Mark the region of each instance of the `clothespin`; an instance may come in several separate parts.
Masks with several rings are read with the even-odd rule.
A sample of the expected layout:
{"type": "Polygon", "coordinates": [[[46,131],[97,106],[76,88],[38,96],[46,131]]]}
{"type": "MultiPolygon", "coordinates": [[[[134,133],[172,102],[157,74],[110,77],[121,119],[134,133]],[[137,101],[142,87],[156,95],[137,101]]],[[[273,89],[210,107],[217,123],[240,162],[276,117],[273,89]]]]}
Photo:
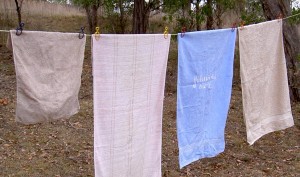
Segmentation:
{"type": "Polygon", "coordinates": [[[230,31],[234,32],[235,28],[237,27],[237,23],[235,21],[232,26],[232,30],[230,31]]]}
{"type": "Polygon", "coordinates": [[[279,23],[282,18],[283,20],[283,16],[282,13],[279,13],[278,17],[277,18],[279,23]]]}
{"type": "Polygon", "coordinates": [[[16,35],[19,36],[22,34],[23,28],[25,24],[26,23],[20,22],[19,25],[20,26],[16,28],[16,35]]]}
{"type": "Polygon", "coordinates": [[[168,27],[166,25],[164,33],[164,38],[167,39],[168,37],[168,27]]]}
{"type": "Polygon", "coordinates": [[[98,41],[100,37],[100,28],[98,27],[94,28],[96,29],[95,34],[95,39],[98,41]]]}
{"type": "Polygon", "coordinates": [[[181,34],[181,38],[183,38],[185,34],[186,30],[186,27],[182,27],[181,34]]]}
{"type": "Polygon", "coordinates": [[[79,39],[82,39],[85,35],[84,31],[85,27],[81,27],[79,34],[78,38],[79,36],[79,39]]]}
{"type": "Polygon", "coordinates": [[[246,22],[242,21],[240,23],[240,29],[243,30],[244,28],[245,23],[246,22]]]}

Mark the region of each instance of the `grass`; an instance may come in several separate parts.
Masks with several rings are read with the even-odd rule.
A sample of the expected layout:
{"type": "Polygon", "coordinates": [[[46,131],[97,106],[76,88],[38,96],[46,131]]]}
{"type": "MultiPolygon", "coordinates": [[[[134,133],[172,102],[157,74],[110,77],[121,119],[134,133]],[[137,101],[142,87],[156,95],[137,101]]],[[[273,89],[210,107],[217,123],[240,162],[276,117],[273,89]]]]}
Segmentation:
{"type": "MultiPolygon", "coordinates": [[[[22,6],[22,13],[26,15],[26,14],[42,16],[63,16],[67,17],[72,16],[84,16],[85,14],[84,10],[77,7],[67,5],[63,5],[54,3],[49,3],[45,1],[33,0],[24,0],[22,6]]],[[[0,3],[0,11],[4,13],[5,14],[12,12],[10,11],[15,11],[16,7],[15,2],[14,0],[1,0],[0,3]]]]}

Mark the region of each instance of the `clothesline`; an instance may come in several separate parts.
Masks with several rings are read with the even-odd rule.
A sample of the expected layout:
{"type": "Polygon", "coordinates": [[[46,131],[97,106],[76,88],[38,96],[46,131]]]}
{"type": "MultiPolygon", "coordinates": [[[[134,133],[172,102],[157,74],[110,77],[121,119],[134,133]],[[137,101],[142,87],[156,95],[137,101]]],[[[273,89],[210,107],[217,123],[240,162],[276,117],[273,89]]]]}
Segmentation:
{"type": "MultiPolygon", "coordinates": [[[[293,15],[283,18],[281,19],[284,20],[300,15],[300,13],[293,15]]],[[[9,30],[0,30],[0,32],[7,32],[8,34],[9,30]]],[[[93,35],[89,34],[85,34],[85,35],[90,37],[93,35]]],[[[175,36],[179,34],[167,34],[170,35],[174,35],[175,36]]]]}
{"type": "MultiPolygon", "coordinates": [[[[220,30],[212,30],[208,33],[200,31],[186,34],[185,38],[178,37],[178,70],[176,119],[179,162],[180,168],[198,160],[217,156],[225,150],[225,130],[227,119],[230,109],[234,72],[234,54],[237,34],[239,49],[243,113],[246,130],[247,142],[251,145],[263,136],[272,132],[284,130],[294,125],[289,98],[289,90],[283,42],[282,19],[261,23],[240,31],[230,29],[220,30]],[[262,66],[269,67],[267,71],[262,66]]],[[[117,174],[127,174],[127,176],[153,176],[161,176],[162,141],[162,129],[164,92],[171,37],[165,39],[155,33],[144,38],[125,35],[106,34],[102,42],[95,42],[97,38],[92,38],[93,43],[91,47],[93,87],[94,149],[94,164],[95,176],[113,176],[117,174]]],[[[67,35],[63,33],[43,33],[35,31],[26,33],[23,38],[11,34],[9,41],[13,53],[16,73],[17,99],[15,121],[25,124],[33,124],[62,119],[67,119],[79,112],[79,95],[86,44],[86,40],[79,40],[72,35],[67,35]]],[[[95,33],[99,35],[99,26],[95,33]]],[[[166,26],[164,33],[165,37],[167,30],[166,26]]]]}

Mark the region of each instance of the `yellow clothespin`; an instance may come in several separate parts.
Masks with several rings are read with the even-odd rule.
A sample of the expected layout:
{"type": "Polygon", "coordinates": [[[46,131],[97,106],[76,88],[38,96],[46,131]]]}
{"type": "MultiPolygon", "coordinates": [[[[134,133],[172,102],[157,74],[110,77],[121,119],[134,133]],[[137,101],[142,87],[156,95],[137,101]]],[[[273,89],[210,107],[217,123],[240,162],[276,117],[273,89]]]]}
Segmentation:
{"type": "Polygon", "coordinates": [[[166,25],[164,33],[164,38],[167,39],[168,37],[168,27],[166,25]]]}
{"type": "Polygon", "coordinates": [[[98,41],[100,37],[100,28],[98,27],[94,28],[96,29],[95,34],[95,39],[98,41]]]}

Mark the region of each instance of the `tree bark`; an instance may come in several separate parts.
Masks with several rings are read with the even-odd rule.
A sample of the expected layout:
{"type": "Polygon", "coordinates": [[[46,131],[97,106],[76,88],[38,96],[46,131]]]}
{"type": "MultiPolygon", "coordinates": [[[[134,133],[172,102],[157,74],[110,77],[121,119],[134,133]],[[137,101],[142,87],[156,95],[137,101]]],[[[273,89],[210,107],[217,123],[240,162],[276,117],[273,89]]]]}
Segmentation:
{"type": "Polygon", "coordinates": [[[98,12],[99,4],[96,4],[92,5],[92,26],[93,24],[92,29],[95,30],[95,27],[99,26],[98,25],[98,13],[97,15],[98,12]]]}
{"type": "Polygon", "coordinates": [[[197,0],[196,3],[196,27],[197,31],[200,31],[201,30],[200,21],[200,4],[201,0],[197,0]]]}
{"type": "Polygon", "coordinates": [[[17,14],[18,16],[18,23],[20,24],[22,21],[21,11],[23,0],[21,0],[19,3],[18,0],[15,0],[17,14]]]}
{"type": "Polygon", "coordinates": [[[224,13],[223,9],[224,7],[219,3],[221,2],[216,2],[216,13],[215,11],[216,17],[216,24],[219,30],[220,29],[222,28],[222,18],[221,18],[223,13],[224,13]]]}
{"type": "Polygon", "coordinates": [[[93,34],[95,29],[94,27],[93,29],[93,26],[91,14],[91,10],[89,6],[86,6],[84,7],[86,12],[89,28],[90,34],[93,34]]]}
{"type": "Polygon", "coordinates": [[[207,4],[206,4],[208,8],[207,18],[207,22],[206,24],[207,30],[209,30],[213,29],[213,21],[214,23],[213,15],[212,4],[212,0],[207,0],[207,4]]]}
{"type": "Polygon", "coordinates": [[[84,10],[85,9],[88,21],[90,34],[91,34],[95,33],[95,29],[98,25],[98,10],[100,6],[100,0],[97,0],[95,3],[84,6],[84,10]]]}
{"type": "Polygon", "coordinates": [[[182,9],[183,17],[186,18],[189,14],[190,9],[191,11],[191,4],[190,0],[184,0],[182,4],[182,9]]]}
{"type": "MultiPolygon", "coordinates": [[[[286,60],[287,66],[290,95],[291,102],[292,101],[300,101],[300,89],[299,84],[297,87],[297,82],[299,82],[299,75],[298,77],[296,76],[300,73],[298,72],[297,71],[297,55],[299,54],[300,48],[300,42],[298,34],[296,30],[296,27],[288,22],[288,20],[284,20],[283,23],[283,37],[285,53],[286,60]]],[[[291,10],[290,1],[288,0],[259,0],[262,4],[263,9],[265,17],[269,20],[277,19],[280,14],[281,14],[283,18],[291,15],[291,10]]]]}
{"type": "Polygon", "coordinates": [[[145,33],[144,28],[145,24],[144,19],[144,14],[143,14],[145,11],[145,1],[143,0],[134,0],[134,4],[133,17],[133,26],[132,33],[135,34],[140,34],[145,33]]]}
{"type": "Polygon", "coordinates": [[[121,34],[124,34],[125,32],[126,23],[124,15],[124,13],[123,0],[119,0],[118,3],[118,5],[120,10],[120,14],[119,23],[120,21],[121,34]]]}

